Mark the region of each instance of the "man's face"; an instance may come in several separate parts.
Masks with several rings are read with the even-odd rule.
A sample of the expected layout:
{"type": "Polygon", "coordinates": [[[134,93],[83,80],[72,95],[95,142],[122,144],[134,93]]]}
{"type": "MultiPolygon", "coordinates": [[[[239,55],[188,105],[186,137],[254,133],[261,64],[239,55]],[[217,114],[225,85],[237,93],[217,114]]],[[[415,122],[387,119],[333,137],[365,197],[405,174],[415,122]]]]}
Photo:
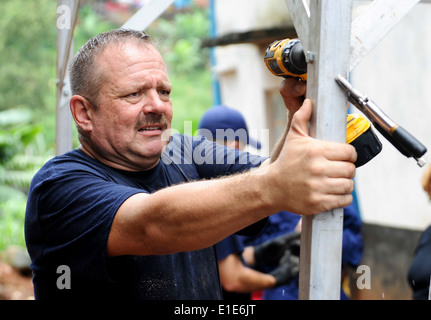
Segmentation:
{"type": "Polygon", "coordinates": [[[172,113],[172,106],[170,96],[171,86],[163,60],[157,49],[150,45],[136,43],[130,41],[122,45],[112,45],[106,48],[98,58],[98,67],[102,72],[103,83],[99,93],[99,106],[98,110],[93,110],[91,140],[93,152],[97,153],[98,158],[107,164],[121,169],[135,171],[148,169],[156,165],[164,148],[168,142],[168,137],[162,137],[162,133],[171,127],[172,113]]]}

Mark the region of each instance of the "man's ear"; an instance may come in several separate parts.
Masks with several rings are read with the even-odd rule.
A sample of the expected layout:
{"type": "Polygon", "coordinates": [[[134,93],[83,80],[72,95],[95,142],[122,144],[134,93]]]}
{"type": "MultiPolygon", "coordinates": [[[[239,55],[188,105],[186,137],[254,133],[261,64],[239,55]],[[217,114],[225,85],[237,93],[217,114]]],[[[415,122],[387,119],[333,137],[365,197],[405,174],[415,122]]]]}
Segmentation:
{"type": "Polygon", "coordinates": [[[92,119],[93,109],[90,102],[85,98],[79,95],[75,95],[71,97],[70,104],[70,109],[75,122],[81,129],[88,132],[92,132],[92,119]]]}

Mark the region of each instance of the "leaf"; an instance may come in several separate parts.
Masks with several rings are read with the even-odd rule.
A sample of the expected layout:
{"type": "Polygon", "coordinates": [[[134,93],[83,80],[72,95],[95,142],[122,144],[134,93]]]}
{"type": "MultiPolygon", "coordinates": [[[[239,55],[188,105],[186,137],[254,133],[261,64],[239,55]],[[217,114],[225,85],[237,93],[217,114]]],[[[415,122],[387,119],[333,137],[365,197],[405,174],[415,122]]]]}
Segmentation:
{"type": "Polygon", "coordinates": [[[0,127],[4,127],[22,124],[23,123],[29,123],[32,117],[32,113],[30,110],[26,109],[8,109],[10,110],[0,111],[0,127]]]}

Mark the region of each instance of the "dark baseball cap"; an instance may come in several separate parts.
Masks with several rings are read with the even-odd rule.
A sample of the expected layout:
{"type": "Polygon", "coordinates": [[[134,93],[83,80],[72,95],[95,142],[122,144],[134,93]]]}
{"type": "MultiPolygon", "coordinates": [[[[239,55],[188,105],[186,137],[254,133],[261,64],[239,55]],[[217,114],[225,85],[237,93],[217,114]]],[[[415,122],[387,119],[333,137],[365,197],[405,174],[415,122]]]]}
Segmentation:
{"type": "Polygon", "coordinates": [[[199,124],[199,134],[203,135],[210,139],[214,140],[220,138],[220,134],[223,134],[224,139],[233,140],[228,137],[233,134],[236,140],[246,140],[244,142],[258,149],[261,149],[261,142],[250,137],[249,134],[245,119],[240,112],[232,108],[222,105],[217,105],[206,111],[202,117],[199,124]],[[205,133],[209,133],[213,136],[210,137],[205,133]]]}

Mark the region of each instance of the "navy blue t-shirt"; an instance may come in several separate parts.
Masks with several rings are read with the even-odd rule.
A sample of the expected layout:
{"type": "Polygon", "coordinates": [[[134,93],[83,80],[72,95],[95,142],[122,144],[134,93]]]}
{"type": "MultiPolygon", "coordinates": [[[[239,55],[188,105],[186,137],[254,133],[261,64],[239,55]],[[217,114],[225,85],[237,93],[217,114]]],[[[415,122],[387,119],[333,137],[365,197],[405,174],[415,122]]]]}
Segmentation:
{"type": "MultiPolygon", "coordinates": [[[[36,299],[70,299],[222,299],[215,249],[214,246],[196,251],[154,256],[135,256],[131,255],[107,258],[106,254],[108,237],[113,219],[118,209],[127,198],[139,192],[151,193],[168,186],[199,179],[207,179],[243,171],[259,165],[264,158],[224,147],[204,139],[175,134],[163,153],[159,164],[150,170],[139,172],[130,172],[114,169],[88,156],[78,149],[53,158],[34,176],[28,198],[25,222],[26,244],[32,260],[33,281],[36,299]]],[[[262,223],[257,223],[256,228],[262,227],[262,223]]]]}

